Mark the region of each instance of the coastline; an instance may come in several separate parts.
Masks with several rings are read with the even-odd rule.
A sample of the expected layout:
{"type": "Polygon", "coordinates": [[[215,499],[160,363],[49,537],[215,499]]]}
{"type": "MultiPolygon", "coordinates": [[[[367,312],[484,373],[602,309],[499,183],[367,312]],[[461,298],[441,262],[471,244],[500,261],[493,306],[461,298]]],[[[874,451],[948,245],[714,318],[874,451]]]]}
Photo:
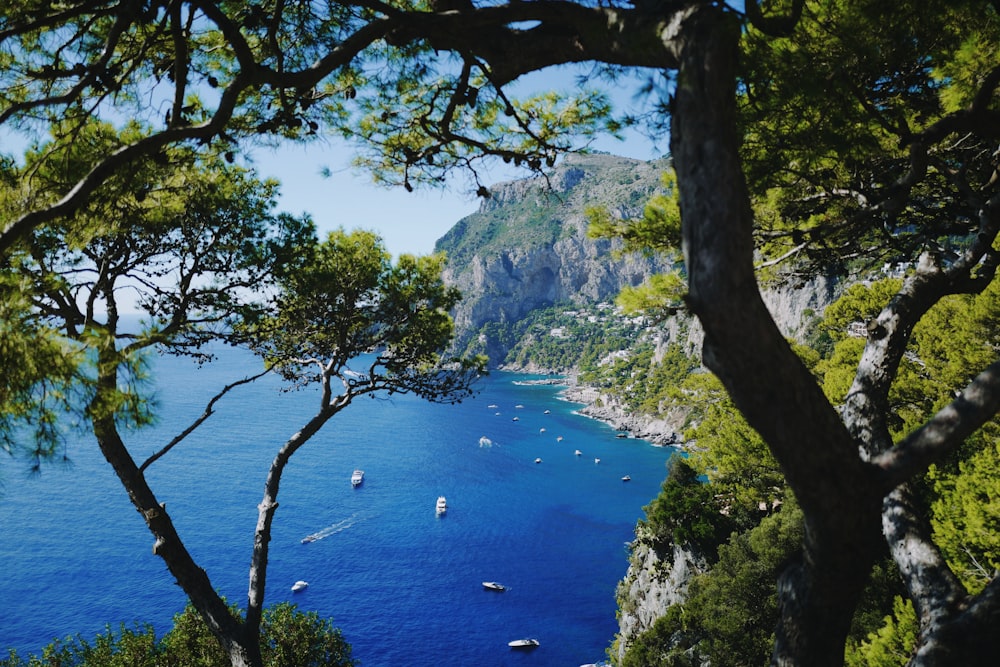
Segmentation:
{"type": "Polygon", "coordinates": [[[504,366],[497,370],[518,373],[558,376],[527,380],[517,380],[516,384],[529,385],[533,384],[563,386],[558,395],[563,400],[583,405],[576,411],[582,415],[606,423],[619,432],[627,433],[629,437],[633,437],[646,440],[658,446],[673,446],[684,449],[685,445],[677,424],[666,418],[630,413],[614,398],[589,385],[580,384],[575,372],[560,373],[549,369],[542,369],[531,367],[512,367],[504,366]]]}

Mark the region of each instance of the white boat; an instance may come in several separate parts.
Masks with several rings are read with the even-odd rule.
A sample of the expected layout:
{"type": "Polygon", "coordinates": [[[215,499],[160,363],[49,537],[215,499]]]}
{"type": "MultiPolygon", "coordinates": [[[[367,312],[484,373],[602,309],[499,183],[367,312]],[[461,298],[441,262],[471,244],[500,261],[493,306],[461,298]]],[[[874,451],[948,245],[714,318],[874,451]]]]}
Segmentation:
{"type": "Polygon", "coordinates": [[[517,649],[530,649],[539,646],[539,642],[537,639],[529,638],[525,638],[521,639],[518,639],[508,642],[509,647],[517,649]]]}
{"type": "Polygon", "coordinates": [[[309,584],[308,582],[301,580],[297,580],[291,588],[291,592],[299,592],[308,588],[309,584]]]}
{"type": "Polygon", "coordinates": [[[626,482],[631,481],[631,477],[628,475],[626,475],[621,478],[623,482],[626,482]]]}
{"type": "Polygon", "coordinates": [[[481,583],[484,589],[495,591],[502,592],[506,590],[505,586],[498,582],[485,581],[481,583]]]}
{"type": "Polygon", "coordinates": [[[439,496],[436,502],[436,512],[439,514],[444,513],[447,509],[447,502],[445,496],[439,496]]]}
{"type": "Polygon", "coordinates": [[[542,459],[540,458],[536,458],[535,461],[536,464],[538,464],[542,462],[542,459]]]}
{"type": "Polygon", "coordinates": [[[595,458],[594,460],[595,464],[599,464],[601,459],[599,458],[595,458]]]}
{"type": "Polygon", "coordinates": [[[353,471],[351,479],[351,483],[353,487],[359,486],[363,482],[364,476],[364,470],[357,469],[353,471]]]}
{"type": "Polygon", "coordinates": [[[581,450],[578,449],[573,453],[577,456],[581,456],[582,454],[581,450]]]}

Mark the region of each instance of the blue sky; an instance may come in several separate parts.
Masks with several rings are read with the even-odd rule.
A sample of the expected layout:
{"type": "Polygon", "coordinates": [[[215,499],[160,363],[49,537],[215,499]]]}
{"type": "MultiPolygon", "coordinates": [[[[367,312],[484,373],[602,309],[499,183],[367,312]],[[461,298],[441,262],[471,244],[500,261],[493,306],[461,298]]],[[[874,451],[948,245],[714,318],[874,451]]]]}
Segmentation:
{"type": "MultiPolygon", "coordinates": [[[[321,233],[340,227],[347,229],[363,228],[379,233],[392,255],[403,253],[427,254],[433,251],[434,243],[458,221],[478,209],[479,201],[459,180],[442,190],[416,190],[410,194],[400,187],[391,189],[373,185],[371,177],[350,167],[352,154],[347,146],[331,142],[319,142],[309,146],[285,146],[276,150],[260,148],[252,153],[254,164],[261,176],[277,178],[282,183],[280,209],[295,214],[306,212],[312,215],[321,233]],[[325,167],[331,172],[329,178],[322,175],[325,167]]],[[[599,139],[590,148],[619,155],[647,160],[661,157],[667,149],[666,138],[655,146],[638,132],[629,132],[623,142],[610,137],[599,139]]],[[[574,85],[573,73],[564,71],[537,75],[528,84],[535,90],[551,87],[564,90],[574,85]]],[[[634,81],[620,83],[611,93],[617,110],[636,110],[635,91],[638,84],[634,81]]],[[[519,177],[511,169],[501,163],[483,179],[491,184],[519,177]]]]}

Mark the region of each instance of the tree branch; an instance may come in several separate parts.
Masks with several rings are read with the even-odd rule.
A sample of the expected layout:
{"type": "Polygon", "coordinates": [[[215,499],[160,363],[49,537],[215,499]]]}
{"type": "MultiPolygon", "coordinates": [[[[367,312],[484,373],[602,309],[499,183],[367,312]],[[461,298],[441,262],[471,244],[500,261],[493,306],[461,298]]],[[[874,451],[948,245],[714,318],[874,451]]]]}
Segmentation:
{"type": "Polygon", "coordinates": [[[947,564],[938,548],[931,538],[929,527],[921,516],[909,485],[902,485],[887,495],[883,503],[882,524],[884,533],[892,555],[899,568],[904,584],[913,603],[922,629],[932,630],[953,613],[965,595],[964,588],[947,564]]]}
{"type": "Polygon", "coordinates": [[[932,463],[942,458],[959,447],[966,438],[1000,412],[1000,361],[992,364],[975,378],[953,402],[941,410],[929,421],[894,447],[875,457],[871,462],[885,473],[881,485],[887,491],[923,472],[932,463]]]}
{"type": "Polygon", "coordinates": [[[149,466],[167,453],[176,445],[189,435],[213,414],[215,404],[231,390],[239,386],[253,382],[270,373],[272,369],[267,369],[255,375],[247,377],[227,385],[209,401],[203,413],[191,424],[161,449],[149,457],[139,468],[139,473],[144,473],[149,466]]]}

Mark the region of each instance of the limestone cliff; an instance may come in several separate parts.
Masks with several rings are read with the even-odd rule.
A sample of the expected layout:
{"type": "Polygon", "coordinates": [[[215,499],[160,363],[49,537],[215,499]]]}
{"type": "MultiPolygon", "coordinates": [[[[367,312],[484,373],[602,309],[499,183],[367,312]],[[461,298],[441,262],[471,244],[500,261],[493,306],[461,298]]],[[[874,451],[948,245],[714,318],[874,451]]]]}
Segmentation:
{"type": "Polygon", "coordinates": [[[647,540],[642,539],[642,530],[640,526],[635,540],[630,546],[629,568],[625,578],[618,584],[617,596],[619,607],[619,630],[613,651],[617,662],[621,661],[628,647],[636,637],[652,627],[654,623],[670,605],[684,602],[691,577],[707,571],[708,563],[704,558],[687,547],[671,544],[664,550],[657,549],[647,540]]]}
{"type": "Polygon", "coordinates": [[[640,284],[650,275],[666,268],[656,260],[635,255],[616,256],[617,242],[587,238],[586,208],[601,205],[620,218],[639,217],[648,198],[661,189],[660,178],[667,161],[646,162],[607,155],[568,155],[550,175],[495,185],[478,212],[459,221],[437,244],[436,250],[448,253],[445,281],[460,288],[465,298],[455,311],[457,349],[467,349],[471,343],[490,356],[491,362],[499,365],[509,348],[509,343],[481,331],[490,322],[506,323],[519,320],[532,310],[560,304],[596,303],[613,300],[623,286],[640,284]]]}

